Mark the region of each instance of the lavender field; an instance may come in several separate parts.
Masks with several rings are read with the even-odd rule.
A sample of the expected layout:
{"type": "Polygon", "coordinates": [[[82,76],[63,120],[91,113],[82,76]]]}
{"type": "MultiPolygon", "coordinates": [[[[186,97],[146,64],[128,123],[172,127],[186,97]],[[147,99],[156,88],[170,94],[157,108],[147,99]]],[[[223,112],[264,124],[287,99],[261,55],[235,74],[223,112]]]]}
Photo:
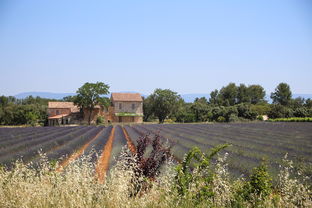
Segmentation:
{"type": "MultiPolygon", "coordinates": [[[[311,177],[301,177],[311,175],[311,167],[312,127],[311,123],[260,123],[253,123],[182,124],[155,124],[99,126],[18,128],[0,128],[0,199],[0,207],[191,207],[225,207],[257,207],[260,202],[266,207],[311,207],[311,177]],[[139,164],[157,164],[152,162],[146,163],[147,159],[143,158],[141,163],[137,163],[137,158],[134,153],[142,153],[142,142],[146,138],[159,138],[172,146],[173,161],[165,164],[153,179],[141,176],[143,172],[135,172],[144,169],[139,164]],[[184,163],[176,164],[183,160],[185,154],[195,146],[206,152],[217,145],[226,143],[232,145],[222,150],[220,155],[210,160],[214,163],[204,162],[210,166],[203,169],[196,168],[196,163],[184,163]],[[246,193],[252,196],[253,192],[249,193],[249,187],[254,178],[256,173],[266,185],[265,190],[269,190],[265,198],[244,198],[246,193]],[[203,184],[210,170],[213,174],[210,181],[203,188],[210,187],[216,193],[201,201],[202,206],[198,206],[198,198],[194,197],[203,190],[198,184],[203,184]],[[185,181],[181,171],[185,164],[187,169],[192,172],[185,173],[193,180],[187,187],[187,195],[181,196],[179,186],[185,181]],[[259,164],[264,158],[267,162],[269,170],[259,164]],[[140,196],[135,198],[132,194],[139,190],[140,196]],[[226,161],[223,158],[225,151],[229,153],[226,161]],[[17,160],[22,160],[25,165],[13,162],[17,160]],[[284,154],[288,154],[288,159],[283,159],[284,154]],[[143,185],[149,184],[147,191],[143,185]],[[44,152],[46,157],[38,152],[44,152]],[[255,166],[257,171],[251,171],[255,166]],[[214,206],[207,206],[210,202],[214,206]],[[126,201],[129,206],[124,206],[126,201]],[[126,147],[130,150],[125,152],[126,147]],[[277,197],[281,200],[276,201],[277,197]]],[[[155,145],[154,141],[162,142],[155,139],[143,153],[153,155],[155,145]]],[[[207,154],[201,154],[205,159],[207,154]]],[[[151,166],[146,166],[151,170],[151,166]]]]}
{"type": "Polygon", "coordinates": [[[17,159],[21,159],[25,162],[36,161],[39,155],[39,151],[45,152],[49,160],[55,160],[64,161],[77,152],[81,151],[80,155],[88,155],[93,151],[93,160],[95,160],[95,154],[100,155],[103,151],[108,140],[111,134],[113,140],[111,147],[107,148],[105,154],[109,161],[106,168],[110,169],[115,163],[114,159],[119,153],[123,146],[127,146],[127,141],[125,137],[124,132],[128,134],[133,144],[136,145],[139,137],[148,134],[158,134],[172,146],[172,152],[174,157],[177,161],[181,161],[183,157],[191,148],[197,146],[204,152],[217,145],[227,143],[232,145],[222,152],[229,152],[228,161],[230,172],[236,175],[248,175],[253,167],[257,166],[262,160],[266,160],[270,167],[270,171],[274,174],[277,170],[282,158],[283,158],[287,152],[289,159],[293,160],[298,168],[302,168],[307,174],[311,174],[312,154],[312,123],[244,123],[222,124],[151,124],[116,126],[105,127],[101,126],[58,127],[26,128],[0,128],[0,164],[3,166],[8,166],[17,159]]]}
{"type": "Polygon", "coordinates": [[[217,124],[166,124],[136,125],[126,128],[131,138],[135,139],[142,135],[149,133],[155,134],[159,134],[170,143],[173,145],[173,155],[178,159],[182,160],[185,153],[195,146],[199,147],[201,150],[206,151],[210,148],[220,144],[227,143],[232,145],[225,150],[229,154],[228,160],[230,171],[236,175],[249,174],[253,167],[257,166],[260,162],[264,160],[268,162],[272,173],[276,173],[279,165],[286,153],[290,159],[294,161],[297,167],[301,168],[309,174],[311,174],[312,154],[312,123],[262,123],[249,123],[217,124]]]}

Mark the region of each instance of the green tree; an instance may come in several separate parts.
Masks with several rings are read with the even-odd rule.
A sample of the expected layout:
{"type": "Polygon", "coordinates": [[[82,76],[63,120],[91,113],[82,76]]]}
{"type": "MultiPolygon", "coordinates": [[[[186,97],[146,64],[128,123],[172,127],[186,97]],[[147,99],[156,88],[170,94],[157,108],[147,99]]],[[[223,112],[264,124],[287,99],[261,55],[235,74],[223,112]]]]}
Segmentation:
{"type": "Polygon", "coordinates": [[[194,103],[186,103],[183,99],[179,99],[177,109],[174,116],[175,117],[175,121],[178,122],[186,123],[195,122],[195,115],[192,110],[191,108],[193,104],[194,103]]]}
{"type": "Polygon", "coordinates": [[[68,102],[75,102],[75,101],[77,98],[77,96],[73,95],[75,96],[69,96],[63,97],[63,101],[68,102]]]}
{"type": "Polygon", "coordinates": [[[292,99],[290,100],[289,105],[289,106],[295,110],[297,108],[303,107],[305,103],[305,99],[301,97],[296,97],[298,98],[292,99]]]}
{"type": "Polygon", "coordinates": [[[0,96],[0,107],[4,107],[8,105],[9,103],[9,101],[7,97],[5,96],[0,96]]]}
{"type": "Polygon", "coordinates": [[[209,107],[207,99],[204,97],[200,98],[196,98],[194,102],[191,106],[191,109],[195,115],[195,120],[196,122],[200,122],[207,121],[208,120],[207,115],[209,111],[209,107]]]}
{"type": "Polygon", "coordinates": [[[304,106],[308,108],[312,108],[312,99],[308,98],[309,99],[306,99],[304,106]]]}
{"type": "Polygon", "coordinates": [[[265,102],[265,91],[263,87],[259,85],[250,85],[248,88],[248,93],[250,100],[249,102],[252,104],[256,104],[265,102]]]}
{"type": "Polygon", "coordinates": [[[25,115],[25,117],[27,124],[32,125],[30,126],[35,126],[37,124],[38,120],[38,115],[34,112],[28,111],[30,112],[26,112],[25,115]]]}
{"type": "Polygon", "coordinates": [[[221,101],[221,105],[226,106],[232,106],[236,104],[237,102],[238,89],[235,83],[231,83],[221,89],[218,96],[219,100],[221,101]]]}
{"type": "Polygon", "coordinates": [[[249,103],[251,99],[250,97],[249,88],[244,84],[239,84],[241,85],[237,87],[237,103],[249,103]]]}
{"type": "Polygon", "coordinates": [[[153,115],[153,104],[151,96],[146,97],[148,98],[143,98],[143,111],[144,113],[143,116],[144,114],[143,119],[144,121],[148,121],[153,115]]]}
{"type": "Polygon", "coordinates": [[[85,108],[89,110],[89,115],[88,120],[89,126],[91,123],[91,116],[95,106],[98,105],[102,105],[107,107],[108,104],[106,99],[100,96],[105,95],[109,94],[109,86],[103,83],[104,82],[89,83],[87,82],[81,87],[77,90],[77,96],[74,102],[77,105],[81,108],[85,108]]]}
{"type": "Polygon", "coordinates": [[[210,93],[209,103],[215,105],[219,104],[218,103],[218,96],[219,92],[217,89],[213,91],[210,93]]]}
{"type": "Polygon", "coordinates": [[[159,123],[163,123],[166,117],[167,117],[175,113],[176,109],[178,103],[181,98],[177,93],[172,91],[168,89],[159,89],[159,88],[155,90],[151,96],[151,101],[153,104],[153,109],[152,107],[155,116],[159,118],[159,123]]]}
{"type": "Polygon", "coordinates": [[[290,103],[292,97],[292,93],[290,89],[290,86],[286,83],[280,83],[276,88],[274,93],[271,93],[271,99],[273,99],[273,103],[276,104],[280,104],[286,106],[290,103]]]}

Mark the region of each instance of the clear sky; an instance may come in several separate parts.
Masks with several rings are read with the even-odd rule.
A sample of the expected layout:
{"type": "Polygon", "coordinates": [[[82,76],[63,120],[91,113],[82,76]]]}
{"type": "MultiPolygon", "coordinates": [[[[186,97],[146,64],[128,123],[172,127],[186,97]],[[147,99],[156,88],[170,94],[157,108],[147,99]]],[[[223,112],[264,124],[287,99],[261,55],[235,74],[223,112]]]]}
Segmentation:
{"type": "Polygon", "coordinates": [[[46,1],[0,0],[0,94],[9,95],[30,91],[61,92],[75,92],[83,83],[101,81],[111,86],[110,91],[137,91],[147,95],[157,88],[169,88],[181,94],[188,93],[210,93],[213,89],[218,89],[230,82],[262,85],[268,93],[272,92],[278,83],[283,82],[289,83],[294,93],[312,93],[312,3],[308,0],[278,0],[240,1],[226,0],[206,1],[160,0],[150,1],[146,0],[82,1],[46,1]]]}

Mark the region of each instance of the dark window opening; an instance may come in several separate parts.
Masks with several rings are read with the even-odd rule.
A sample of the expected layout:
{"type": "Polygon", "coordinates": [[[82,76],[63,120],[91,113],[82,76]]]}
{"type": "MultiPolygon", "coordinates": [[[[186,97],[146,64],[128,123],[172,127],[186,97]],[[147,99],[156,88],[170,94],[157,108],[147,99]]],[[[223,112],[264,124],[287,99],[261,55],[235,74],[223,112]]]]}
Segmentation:
{"type": "Polygon", "coordinates": [[[135,104],[132,104],[132,110],[136,109],[135,108],[135,104]]]}
{"type": "Polygon", "coordinates": [[[122,105],[123,104],[119,103],[119,109],[122,109],[122,105]]]}

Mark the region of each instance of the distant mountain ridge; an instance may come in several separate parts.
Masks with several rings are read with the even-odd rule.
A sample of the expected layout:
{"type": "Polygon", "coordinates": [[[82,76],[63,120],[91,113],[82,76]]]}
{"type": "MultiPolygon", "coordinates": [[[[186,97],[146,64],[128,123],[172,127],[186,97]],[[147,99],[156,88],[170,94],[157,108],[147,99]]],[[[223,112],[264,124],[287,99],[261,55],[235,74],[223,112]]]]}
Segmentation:
{"type": "Polygon", "coordinates": [[[23,99],[29,96],[37,97],[38,96],[43,98],[56,99],[62,99],[64,97],[68,96],[72,96],[76,94],[77,93],[59,93],[43,92],[22,92],[24,93],[20,93],[16,95],[13,96],[19,99],[23,99]]]}
{"type": "MultiPolygon", "coordinates": [[[[72,96],[76,94],[77,93],[60,93],[42,92],[25,92],[15,95],[15,97],[19,99],[23,99],[31,95],[31,96],[36,97],[38,96],[44,98],[57,99],[61,99],[64,97],[68,96],[72,96]]],[[[181,96],[185,101],[186,102],[193,102],[196,98],[205,97],[207,98],[207,101],[210,97],[210,94],[200,93],[191,93],[189,94],[181,94],[181,96]]],[[[293,94],[293,98],[300,97],[307,99],[310,98],[312,99],[312,94],[293,94]]],[[[270,103],[271,101],[269,94],[268,96],[267,94],[266,98],[270,103]]],[[[123,91],[123,93],[127,93],[125,92],[132,93],[138,93],[136,92],[123,91]]],[[[147,97],[149,95],[146,95],[142,94],[143,97],[147,97]]]]}

